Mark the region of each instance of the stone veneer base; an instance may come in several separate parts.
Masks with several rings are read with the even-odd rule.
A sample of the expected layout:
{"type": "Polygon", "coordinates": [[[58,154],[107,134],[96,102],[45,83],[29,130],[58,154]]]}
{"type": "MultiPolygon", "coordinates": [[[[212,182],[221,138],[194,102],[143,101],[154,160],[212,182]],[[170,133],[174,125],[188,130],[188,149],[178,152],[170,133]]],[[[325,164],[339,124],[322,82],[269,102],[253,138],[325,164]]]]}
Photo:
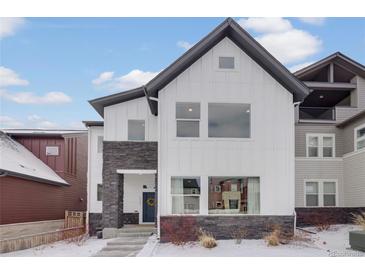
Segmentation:
{"type": "Polygon", "coordinates": [[[197,240],[197,233],[201,228],[213,234],[216,239],[233,239],[232,233],[239,231],[241,229],[245,229],[247,233],[246,239],[261,239],[271,232],[274,225],[279,225],[284,233],[288,235],[294,235],[294,216],[271,216],[261,215],[249,216],[245,215],[241,216],[218,216],[160,216],[160,242],[170,242],[178,234],[186,240],[191,241],[197,240]]]}
{"type": "Polygon", "coordinates": [[[317,208],[296,208],[297,220],[297,226],[300,227],[314,226],[321,223],[336,224],[347,224],[353,222],[352,218],[352,214],[360,213],[361,212],[365,212],[365,207],[321,207],[317,208]]]}
{"type": "Polygon", "coordinates": [[[103,226],[102,219],[102,213],[89,213],[89,221],[88,219],[89,225],[89,235],[93,236],[97,234],[95,233],[100,230],[102,230],[103,226]]]}

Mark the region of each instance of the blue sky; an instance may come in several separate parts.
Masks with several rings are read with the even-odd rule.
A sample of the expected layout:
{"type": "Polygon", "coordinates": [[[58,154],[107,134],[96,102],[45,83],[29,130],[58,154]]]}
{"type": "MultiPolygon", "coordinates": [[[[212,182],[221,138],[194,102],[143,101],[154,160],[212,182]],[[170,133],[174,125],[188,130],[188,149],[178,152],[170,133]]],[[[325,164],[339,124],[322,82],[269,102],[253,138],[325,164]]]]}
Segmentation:
{"type": "MultiPolygon", "coordinates": [[[[80,127],[81,120],[100,120],[101,118],[86,101],[143,84],[172,62],[224,20],[223,18],[23,18],[1,20],[2,27],[0,34],[0,94],[1,98],[0,121],[2,127],[20,127],[61,128],[80,127]]],[[[276,57],[292,70],[320,59],[338,50],[365,65],[365,18],[234,18],[276,57]]]]}

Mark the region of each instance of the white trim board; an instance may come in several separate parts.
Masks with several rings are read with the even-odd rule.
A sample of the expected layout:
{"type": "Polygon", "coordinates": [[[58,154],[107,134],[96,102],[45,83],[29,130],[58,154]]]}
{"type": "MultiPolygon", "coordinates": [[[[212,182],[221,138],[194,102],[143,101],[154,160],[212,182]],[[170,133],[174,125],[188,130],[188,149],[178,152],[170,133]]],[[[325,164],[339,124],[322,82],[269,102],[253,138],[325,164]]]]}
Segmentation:
{"type": "Polygon", "coordinates": [[[151,170],[145,169],[141,170],[129,169],[117,169],[116,173],[117,172],[119,174],[134,174],[138,175],[149,174],[156,174],[157,172],[157,170],[151,170]]]}

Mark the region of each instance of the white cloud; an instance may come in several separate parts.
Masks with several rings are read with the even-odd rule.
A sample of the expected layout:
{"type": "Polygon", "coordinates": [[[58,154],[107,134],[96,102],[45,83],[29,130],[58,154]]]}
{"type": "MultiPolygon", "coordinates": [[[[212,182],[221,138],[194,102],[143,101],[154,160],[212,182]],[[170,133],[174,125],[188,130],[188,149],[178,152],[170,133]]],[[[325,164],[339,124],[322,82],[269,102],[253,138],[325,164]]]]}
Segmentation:
{"type": "Polygon", "coordinates": [[[85,125],[80,121],[73,121],[75,122],[71,122],[69,125],[69,128],[76,129],[85,129],[85,125]]]}
{"type": "Polygon", "coordinates": [[[270,17],[263,18],[253,17],[254,18],[250,18],[244,19],[245,18],[240,19],[237,21],[243,28],[252,30],[258,32],[264,33],[281,32],[287,31],[292,29],[292,26],[289,20],[278,17],[274,17],[270,18],[270,17]]]}
{"type": "Polygon", "coordinates": [[[23,123],[14,118],[7,116],[0,116],[0,128],[16,128],[23,127],[24,125],[23,123]]]}
{"type": "Polygon", "coordinates": [[[188,50],[192,47],[193,47],[194,44],[192,44],[186,41],[178,41],[177,44],[177,46],[184,49],[184,50],[188,50]]]}
{"type": "Polygon", "coordinates": [[[10,69],[2,66],[0,66],[0,87],[13,86],[24,86],[29,84],[29,82],[27,80],[21,79],[17,73],[10,69]]]}
{"type": "Polygon", "coordinates": [[[35,126],[34,127],[34,128],[45,129],[51,129],[58,128],[58,124],[47,120],[45,120],[37,122],[35,126]]]}
{"type": "Polygon", "coordinates": [[[0,20],[0,38],[2,38],[8,36],[14,35],[17,30],[25,24],[25,20],[24,18],[20,18],[12,17],[14,18],[6,17],[8,18],[1,17],[0,20]]]}
{"type": "Polygon", "coordinates": [[[135,88],[145,84],[153,78],[158,74],[158,72],[140,71],[142,70],[134,69],[128,73],[115,79],[115,87],[119,89],[125,90],[135,88]]]}
{"type": "Polygon", "coordinates": [[[33,115],[29,115],[27,118],[27,120],[31,121],[32,122],[41,120],[41,117],[35,114],[31,114],[33,115]]]}
{"type": "Polygon", "coordinates": [[[289,67],[289,70],[294,73],[295,72],[310,65],[314,63],[314,61],[308,61],[310,62],[306,62],[294,65],[294,66],[289,67]]]}
{"type": "Polygon", "coordinates": [[[325,20],[325,18],[323,17],[300,17],[299,20],[303,22],[308,24],[315,25],[319,26],[324,24],[325,20]]]}
{"type": "Polygon", "coordinates": [[[72,101],[71,97],[62,92],[49,92],[45,94],[42,96],[38,96],[31,92],[22,92],[12,93],[5,91],[0,91],[0,96],[8,100],[15,102],[19,104],[57,104],[68,103],[72,101]]]}
{"type": "Polygon", "coordinates": [[[114,72],[108,71],[110,72],[106,71],[108,72],[104,72],[99,75],[97,79],[92,80],[92,84],[97,85],[99,85],[109,81],[112,80],[113,76],[114,76],[114,72]]]}
{"type": "Polygon", "coordinates": [[[289,64],[302,61],[320,51],[323,42],[317,37],[306,31],[294,28],[288,19],[280,18],[249,18],[247,19],[240,19],[239,22],[243,27],[249,29],[262,33],[254,38],[262,45],[280,61],[285,64],[289,64]]]}

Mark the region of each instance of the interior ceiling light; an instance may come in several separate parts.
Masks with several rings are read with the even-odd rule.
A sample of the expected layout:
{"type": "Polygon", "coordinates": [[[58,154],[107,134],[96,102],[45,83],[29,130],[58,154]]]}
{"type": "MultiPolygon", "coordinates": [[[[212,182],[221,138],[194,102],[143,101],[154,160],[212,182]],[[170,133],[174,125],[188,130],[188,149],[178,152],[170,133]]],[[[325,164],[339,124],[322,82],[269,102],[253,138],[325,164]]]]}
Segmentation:
{"type": "Polygon", "coordinates": [[[193,111],[192,108],[189,108],[188,111],[191,112],[193,111]]]}
{"type": "Polygon", "coordinates": [[[325,97],[322,95],[320,95],[319,98],[322,99],[325,97]]]}

